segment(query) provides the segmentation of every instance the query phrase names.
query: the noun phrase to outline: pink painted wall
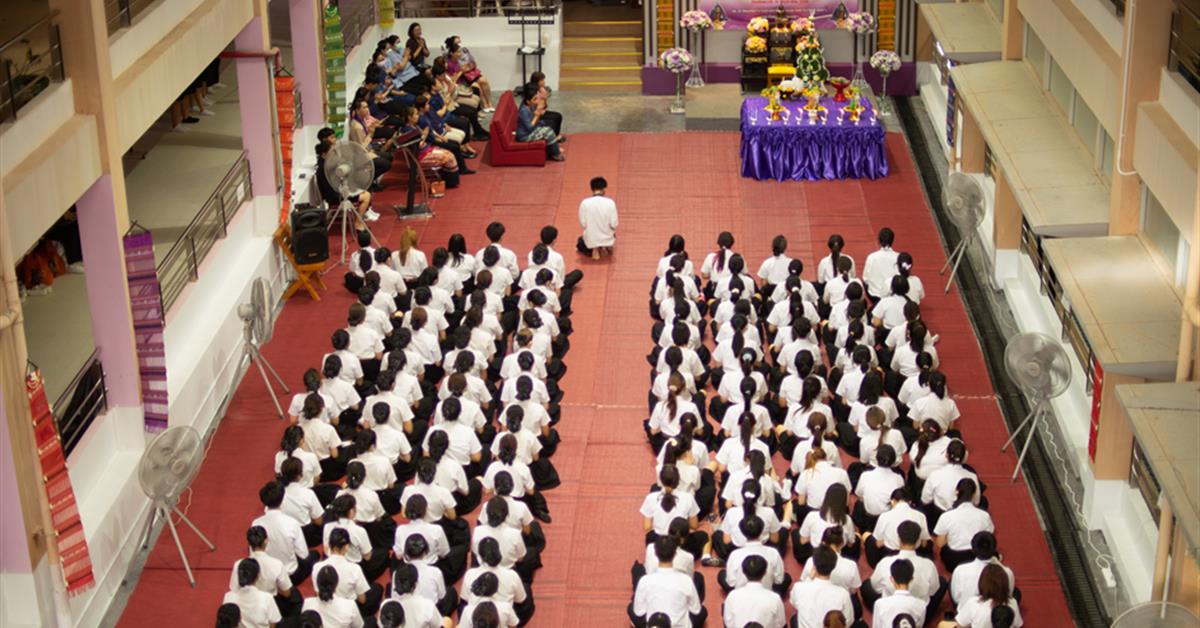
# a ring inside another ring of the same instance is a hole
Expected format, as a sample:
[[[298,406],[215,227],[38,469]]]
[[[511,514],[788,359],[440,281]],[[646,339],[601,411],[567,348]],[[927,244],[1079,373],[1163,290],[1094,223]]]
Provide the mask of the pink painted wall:
[[[273,196],[277,194],[275,141],[273,136],[271,110],[274,106],[273,81],[270,76],[266,58],[237,58],[236,65],[243,148],[247,153],[252,175],[252,191],[255,196]],[[243,29],[234,40],[234,48],[239,51],[259,52],[264,49],[261,17],[255,17]]]
[[[77,201],[78,220],[85,266],[85,280],[91,317],[93,338],[105,371],[110,407],[140,405],[140,384],[125,270],[122,235],[117,224],[111,177],[103,174]]]
[[[322,61],[318,26],[319,4],[314,0],[290,0],[289,12],[294,71],[301,95],[302,117],[305,125],[320,125],[324,122],[323,93],[320,65]]]
[[[0,511],[0,572],[28,574],[32,572],[25,535],[25,531],[18,492],[4,401],[5,392],[0,389],[0,503],[5,505]]]

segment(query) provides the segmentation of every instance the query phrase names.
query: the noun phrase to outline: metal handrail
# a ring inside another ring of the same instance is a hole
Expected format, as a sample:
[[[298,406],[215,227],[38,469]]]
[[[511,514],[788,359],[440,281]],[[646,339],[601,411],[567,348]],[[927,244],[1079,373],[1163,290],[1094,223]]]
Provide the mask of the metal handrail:
[[[560,0],[395,0],[395,18],[402,19],[444,17],[471,17],[496,16],[515,17],[554,16],[562,5]]]
[[[186,227],[181,235],[156,266],[164,312],[168,311],[188,283],[198,279],[200,265],[215,243],[226,235],[228,226],[243,201],[250,196],[250,168],[246,153],[242,151],[238,159]]]
[[[1200,91],[1200,2],[1193,1],[1179,2],[1173,15],[1168,40],[1168,69],[1179,72],[1195,90]]]
[[[372,0],[339,0],[338,9],[341,19],[344,48],[347,52],[361,43],[363,35],[371,26],[377,22],[376,15],[376,3]]]
[[[107,409],[107,393],[106,380],[103,366],[99,359],[99,351],[96,350],[88,357],[83,366],[53,404],[52,413],[56,421],[64,453],[69,455],[95,418]]]
[[[120,29],[131,26],[134,18],[157,0],[105,0],[104,7],[107,33],[110,37]]]
[[[24,67],[17,67],[9,57],[0,60],[0,123],[4,123],[17,116],[18,111],[52,83],[61,82],[65,77],[59,30],[55,20],[60,12],[54,10],[0,45],[0,54],[21,43],[28,44]],[[42,28],[47,28],[48,49],[34,53],[33,46],[26,38]],[[48,57],[48,61],[43,68],[43,59]]]

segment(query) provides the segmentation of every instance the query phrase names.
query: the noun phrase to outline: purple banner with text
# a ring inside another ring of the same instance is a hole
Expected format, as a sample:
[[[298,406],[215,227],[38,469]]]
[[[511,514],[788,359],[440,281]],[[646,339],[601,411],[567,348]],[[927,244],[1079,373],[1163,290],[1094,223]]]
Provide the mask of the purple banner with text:
[[[750,20],[755,17],[774,18],[780,5],[784,8],[788,17],[792,19],[802,16],[814,15],[826,18],[817,21],[816,26],[820,29],[834,28],[834,21],[828,17],[841,7],[850,12],[858,11],[858,0],[699,0],[697,9],[707,12],[714,23],[714,28],[730,30],[744,29]]]

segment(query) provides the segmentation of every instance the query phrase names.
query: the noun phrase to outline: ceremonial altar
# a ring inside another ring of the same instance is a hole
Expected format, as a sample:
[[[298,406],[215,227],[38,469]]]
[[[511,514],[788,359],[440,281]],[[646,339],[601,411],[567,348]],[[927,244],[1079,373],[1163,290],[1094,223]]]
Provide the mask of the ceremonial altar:
[[[781,110],[776,120],[768,110],[768,97],[750,97],[743,102],[740,119],[741,139],[742,176],[762,180],[809,180],[863,178],[875,179],[887,176],[888,170],[885,147],[885,130],[867,99],[862,99],[857,123],[843,110],[851,101],[837,102],[831,97],[821,98],[819,102],[824,111],[814,117],[805,109],[806,101],[780,101]]]

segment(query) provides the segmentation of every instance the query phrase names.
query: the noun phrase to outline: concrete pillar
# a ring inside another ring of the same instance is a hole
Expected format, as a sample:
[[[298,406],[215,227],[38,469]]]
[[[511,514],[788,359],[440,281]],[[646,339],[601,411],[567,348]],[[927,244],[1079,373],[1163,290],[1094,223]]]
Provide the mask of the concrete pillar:
[[[1003,286],[1005,281],[1016,277],[1019,269],[1019,252],[1021,243],[1023,215],[1009,183],[1000,168],[996,168],[993,173],[996,191],[993,206],[993,246],[994,250],[993,271],[994,285],[998,288]]]
[[[257,57],[247,57],[235,59],[238,84],[239,108],[241,116],[242,142],[250,164],[253,196],[275,196],[278,192],[277,164],[278,160],[274,90],[273,78],[270,73],[268,59]],[[270,48],[265,12],[259,12],[234,39],[234,49],[239,52],[261,52]]]
[[[972,113],[968,107],[964,106],[960,108],[962,119],[960,149],[961,153],[960,168],[962,172],[971,173],[982,173],[984,168],[986,143],[978,125]]]
[[[1001,23],[1001,60],[1018,60],[1023,58],[1024,24],[1024,19],[1018,9],[1018,3],[1014,0],[1010,0],[1004,3],[1003,15],[999,16]]]
[[[140,405],[140,384],[132,317],[130,308],[122,238],[126,230],[118,223],[113,188],[113,177],[104,174],[78,199],[77,210],[93,336],[105,373],[110,407]]]
[[[1168,578],[1168,600],[1182,605],[1190,609],[1194,613],[1200,614],[1200,568],[1194,555],[1189,552],[1189,544],[1182,531],[1181,526],[1175,526],[1171,551],[1172,562]]]
[[[302,116],[305,125],[320,125],[324,122],[325,108],[324,101],[326,93],[324,88],[323,69],[323,40],[320,2],[316,0],[289,0],[289,13],[294,72],[301,96]]]
[[[1105,372],[1103,380],[1095,458],[1092,462],[1093,473],[1096,480],[1111,480],[1128,481],[1132,451],[1133,435],[1129,421],[1116,394],[1116,386],[1123,384],[1137,384],[1144,383],[1145,379],[1109,372]]]
[[[1124,115],[1124,137],[1114,137],[1116,151],[1110,194],[1110,235],[1133,235],[1140,230],[1140,196],[1141,180],[1133,171],[1133,160],[1136,132],[1137,107],[1140,103],[1157,100],[1162,67],[1167,63],[1166,39],[1169,33],[1173,2],[1139,2],[1131,4],[1123,19],[1127,59],[1123,59],[1122,71],[1127,73],[1123,79],[1128,83],[1120,109]]]

